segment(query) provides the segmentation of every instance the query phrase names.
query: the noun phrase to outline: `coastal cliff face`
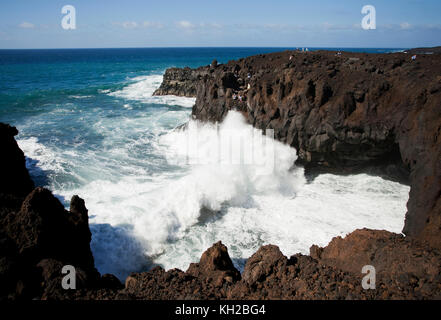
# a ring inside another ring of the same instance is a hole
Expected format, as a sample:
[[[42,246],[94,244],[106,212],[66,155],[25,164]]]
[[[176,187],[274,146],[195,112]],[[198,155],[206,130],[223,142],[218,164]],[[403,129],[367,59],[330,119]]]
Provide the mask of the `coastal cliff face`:
[[[154,95],[171,95],[185,97],[195,97],[197,93],[197,87],[200,80],[206,75],[210,72],[204,67],[196,69],[191,69],[187,67],[182,69],[177,68],[173,68],[167,69],[165,73],[163,78],[163,82],[160,87],[154,93]]]
[[[411,188],[404,233],[408,236],[430,243],[434,247],[441,248],[441,55],[420,55],[413,61],[410,54],[366,54],[326,52],[288,52],[254,56],[214,67],[195,70],[193,78],[200,78],[197,85],[196,104],[193,109],[193,117],[203,121],[221,121],[230,110],[240,110],[251,125],[261,129],[274,129],[275,138],[297,149],[300,163],[305,165],[307,172],[329,171],[338,173],[371,172],[410,182]],[[174,69],[173,83],[179,82],[182,74]],[[166,79],[161,87],[167,88],[170,81]]]

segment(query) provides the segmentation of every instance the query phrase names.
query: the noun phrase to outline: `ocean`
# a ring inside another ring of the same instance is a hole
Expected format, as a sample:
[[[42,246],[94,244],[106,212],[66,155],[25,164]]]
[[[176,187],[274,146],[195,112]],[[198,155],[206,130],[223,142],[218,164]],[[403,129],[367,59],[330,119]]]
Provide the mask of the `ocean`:
[[[351,176],[321,175],[311,182],[306,181],[302,168],[291,168],[297,156],[295,150],[274,140],[268,142],[276,150],[275,171],[262,179],[259,169],[251,165],[222,166],[211,159],[210,147],[216,144],[215,131],[237,128],[260,133],[245,123],[240,114],[231,112],[220,127],[191,120],[191,110],[195,99],[169,96],[153,98],[152,93],[161,83],[163,74],[168,67],[196,67],[210,64],[214,58],[221,63],[247,56],[284,50],[289,48],[158,48],[151,49],[4,50],[0,50],[0,121],[16,126],[20,132],[16,139],[27,157],[26,164],[36,185],[50,188],[68,209],[71,196],[76,194],[85,199],[89,213],[92,236],[91,245],[97,268],[102,273],[113,273],[123,280],[131,272],[146,271],[159,264],[166,269],[177,268],[186,270],[191,262],[197,262],[204,251],[217,241],[222,241],[227,247],[235,265],[242,270],[247,259],[264,244],[276,244],[286,256],[298,253],[308,254],[311,244],[325,246],[334,236],[343,236],[358,228],[382,229],[400,233],[403,227],[409,190],[408,186],[364,174]],[[205,164],[189,164],[171,161],[171,154],[185,156],[184,144],[190,130],[196,130],[206,138],[196,142]],[[392,52],[402,49],[340,49],[361,52]],[[173,129],[189,121],[187,133]],[[251,134],[244,139],[254,139]]]

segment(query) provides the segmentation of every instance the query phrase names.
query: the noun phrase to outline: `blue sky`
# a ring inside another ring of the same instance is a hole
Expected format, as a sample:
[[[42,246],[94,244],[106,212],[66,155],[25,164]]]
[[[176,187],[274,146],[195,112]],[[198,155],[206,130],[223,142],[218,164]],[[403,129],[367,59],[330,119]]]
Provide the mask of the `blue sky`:
[[[412,47],[441,45],[441,0],[270,0],[213,1],[207,0],[123,0],[1,0],[0,5],[0,49],[9,48],[79,48],[223,46],[349,47]],[[377,30],[362,30],[361,25],[362,15],[361,10],[364,5],[375,5],[377,16]],[[61,8],[65,5],[73,5],[76,9],[76,30],[64,30],[61,26],[62,13]]]

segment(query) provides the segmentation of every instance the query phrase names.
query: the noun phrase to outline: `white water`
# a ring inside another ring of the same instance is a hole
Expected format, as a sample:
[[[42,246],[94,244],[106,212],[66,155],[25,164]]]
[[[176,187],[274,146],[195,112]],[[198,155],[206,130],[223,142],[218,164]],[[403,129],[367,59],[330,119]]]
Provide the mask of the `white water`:
[[[122,90],[110,93],[108,94],[111,96],[122,98],[129,100],[141,101],[145,103],[161,104],[176,105],[189,108],[193,107],[195,100],[194,98],[181,97],[171,96],[153,96],[154,91],[160,86],[163,80],[163,76],[159,75],[154,76],[141,76],[131,79],[134,83],[127,86]]]
[[[244,122],[240,114],[232,112],[220,126],[190,122],[186,131],[167,129],[171,123],[180,124],[189,119],[189,112],[185,108],[180,111],[139,111],[136,115],[119,118],[96,117],[89,127],[92,133],[104,137],[99,148],[93,150],[82,144],[62,146],[58,143],[44,145],[35,138],[19,139],[20,146],[28,157],[39,161],[36,167],[52,172],[50,187],[55,193],[68,199],[76,193],[86,200],[93,235],[92,246],[96,264],[101,273],[113,273],[123,279],[132,271],[147,270],[154,262],[168,269],[176,267],[185,270],[191,262],[197,262],[202,252],[219,240],[228,246],[230,255],[238,267],[263,244],[279,245],[284,254],[307,253],[312,244],[324,246],[335,236],[342,236],[358,228],[383,229],[400,233],[403,227],[409,188],[400,184],[365,175],[348,176],[321,175],[308,185],[301,169],[291,168],[296,158],[295,150],[269,138],[262,139],[261,133]],[[134,102],[187,106],[191,103],[187,98],[151,97],[152,92],[160,84],[161,76],[139,78],[121,90],[108,94],[124,100],[120,107],[130,112]],[[268,174],[267,166],[245,164],[225,165],[228,159],[217,153],[227,143],[219,137],[232,131],[241,133],[242,140],[236,140],[237,145],[254,145],[258,159],[266,163],[274,163],[274,169]],[[186,164],[176,160],[187,160],[192,164]],[[92,112],[89,121],[96,115]]]

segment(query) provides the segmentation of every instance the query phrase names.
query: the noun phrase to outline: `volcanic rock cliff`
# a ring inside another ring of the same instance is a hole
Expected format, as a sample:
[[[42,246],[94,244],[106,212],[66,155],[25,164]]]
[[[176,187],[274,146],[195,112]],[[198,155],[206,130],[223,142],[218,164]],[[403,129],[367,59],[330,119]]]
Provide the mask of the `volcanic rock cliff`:
[[[225,64],[196,69],[192,71],[175,69],[167,71],[159,93],[173,93],[173,89],[182,80],[180,88],[192,88],[184,94],[191,96],[194,91],[194,85],[190,86],[189,79],[197,79],[196,104],[193,109],[193,117],[203,121],[222,121],[230,109],[242,111],[250,124],[261,129],[274,129],[275,138],[297,149],[300,163],[305,165],[308,172],[332,171],[337,173],[372,172],[410,183],[411,189],[404,231],[407,236],[426,242],[438,249],[441,245],[441,55],[418,55],[414,61],[409,53],[381,54],[344,53],[322,51],[310,52],[287,51],[285,52],[254,56]]]

